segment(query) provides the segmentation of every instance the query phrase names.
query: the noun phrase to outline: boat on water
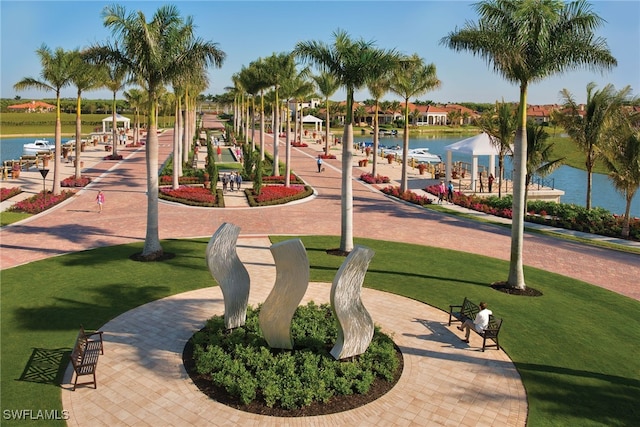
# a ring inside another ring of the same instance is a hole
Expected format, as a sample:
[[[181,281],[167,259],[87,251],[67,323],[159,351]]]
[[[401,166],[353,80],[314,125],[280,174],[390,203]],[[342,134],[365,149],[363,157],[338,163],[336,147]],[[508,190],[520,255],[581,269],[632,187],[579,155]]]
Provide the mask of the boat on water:
[[[429,148],[417,148],[413,149],[408,149],[408,158],[414,160],[419,163],[441,163],[442,161],[440,156],[429,152]],[[388,149],[384,149],[383,152],[385,155],[389,154],[393,154],[401,157],[403,154],[403,150],[398,146]]]
[[[50,142],[45,139],[37,139],[31,143],[23,144],[23,155],[36,155],[39,153],[44,152],[53,153],[55,150],[55,144]]]
[[[398,132],[397,130],[379,129],[377,133],[381,136],[397,136]],[[370,134],[374,134],[374,130],[370,131]]]

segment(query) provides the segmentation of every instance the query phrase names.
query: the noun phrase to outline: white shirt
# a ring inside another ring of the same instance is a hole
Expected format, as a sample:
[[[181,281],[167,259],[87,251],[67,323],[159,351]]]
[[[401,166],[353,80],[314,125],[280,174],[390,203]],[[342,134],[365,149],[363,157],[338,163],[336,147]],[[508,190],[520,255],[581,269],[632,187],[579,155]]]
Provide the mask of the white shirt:
[[[489,321],[489,316],[492,315],[492,311],[488,309],[484,309],[480,311],[479,311],[474,321],[475,328],[478,332],[482,332],[483,331],[488,327]]]

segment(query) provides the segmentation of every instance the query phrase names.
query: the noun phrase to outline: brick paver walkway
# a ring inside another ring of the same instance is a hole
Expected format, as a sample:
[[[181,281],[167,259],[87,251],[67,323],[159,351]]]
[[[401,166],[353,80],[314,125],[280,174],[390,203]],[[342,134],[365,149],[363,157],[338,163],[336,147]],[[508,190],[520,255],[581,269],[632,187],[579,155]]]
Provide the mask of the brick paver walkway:
[[[364,289],[365,303],[376,321],[392,332],[405,353],[405,372],[399,385],[383,399],[355,411],[301,421],[266,418],[222,408],[195,393],[178,360],[185,341],[211,315],[222,312],[217,288],[213,288],[167,298],[126,313],[106,325],[107,353],[101,358],[97,390],[63,391],[63,404],[72,414],[72,420],[87,420],[102,406],[110,413],[102,422],[111,425],[148,425],[214,424],[225,419],[228,425],[287,425],[428,425],[436,423],[466,425],[509,425],[523,425],[526,419],[526,400],[515,370],[503,351],[477,352],[477,341],[469,347],[460,344],[456,332],[445,327],[446,315],[417,302]],[[99,162],[86,172],[96,178],[96,182],[53,210],[1,230],[0,263],[3,269],[61,254],[98,247],[144,240],[146,225],[146,187],[144,150],[122,149],[123,162]],[[315,157],[321,146],[292,150],[293,170],[317,190],[317,196],[308,202],[268,208],[231,208],[220,210],[159,203],[160,239],[211,236],[223,222],[233,222],[242,228],[241,241],[267,253],[267,235],[340,235],[340,162],[332,160],[325,161],[325,173],[317,173]],[[425,210],[389,199],[373,188],[354,181],[354,236],[438,246],[503,259],[509,259],[510,237],[509,229]],[[585,281],[640,300],[637,279],[640,275],[640,256],[527,233],[524,244],[524,263]],[[267,291],[256,283],[272,283],[269,261],[262,271],[255,266],[251,275],[267,280],[255,280],[251,298],[254,302],[263,299]],[[171,150],[171,133],[160,136],[160,162]],[[106,192],[104,212],[98,215],[94,199],[98,188]],[[311,286],[309,296],[320,299],[324,291],[322,284]],[[258,255],[247,250],[240,255],[254,261]],[[489,389],[487,393],[476,390],[475,380]],[[388,301],[393,300],[398,312],[389,309]],[[389,169],[380,173],[390,175],[399,172]],[[497,407],[489,402],[495,399],[503,404]],[[151,413],[161,417],[154,423]],[[362,170],[354,167],[356,178]]]

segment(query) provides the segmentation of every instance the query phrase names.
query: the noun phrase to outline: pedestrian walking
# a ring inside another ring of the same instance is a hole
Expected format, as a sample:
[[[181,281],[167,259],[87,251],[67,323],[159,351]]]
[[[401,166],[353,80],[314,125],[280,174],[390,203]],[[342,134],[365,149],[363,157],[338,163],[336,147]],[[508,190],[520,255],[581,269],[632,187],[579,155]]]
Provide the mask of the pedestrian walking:
[[[236,182],[237,190],[240,192],[243,179],[241,173],[238,172],[236,176]]]
[[[218,146],[217,149],[217,155],[218,161],[221,161],[222,157],[222,151],[220,146]]]
[[[235,173],[232,172],[229,178],[229,184],[231,193],[232,192],[234,191],[234,187],[236,179],[235,177]]]
[[[229,177],[226,173],[222,176],[223,192],[226,193],[228,185],[229,179]]]
[[[317,163],[318,173],[320,173],[322,168],[323,161],[321,156],[319,155],[318,154]]]
[[[490,174],[488,178],[488,190],[490,194],[492,191],[492,186],[494,181],[494,177],[493,174]]]
[[[105,201],[105,196],[102,190],[99,190],[97,195],[96,197],[96,201],[98,205],[99,211],[99,213],[101,213],[103,208],[103,205]]]
[[[438,204],[442,204],[445,196],[446,190],[445,184],[443,180],[441,180],[439,185],[438,188]]]

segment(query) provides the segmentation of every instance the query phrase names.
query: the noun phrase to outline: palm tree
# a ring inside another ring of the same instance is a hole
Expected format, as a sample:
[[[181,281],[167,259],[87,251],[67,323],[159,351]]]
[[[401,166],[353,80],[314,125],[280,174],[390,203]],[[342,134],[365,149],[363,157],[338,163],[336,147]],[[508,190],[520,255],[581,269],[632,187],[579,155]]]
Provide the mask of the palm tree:
[[[69,52],[65,52],[62,48],[57,48],[54,53],[50,48],[43,44],[36,52],[39,57],[42,67],[40,80],[31,77],[27,77],[14,84],[14,90],[22,90],[32,88],[40,90],[55,92],[56,98],[55,149],[53,183],[52,193],[56,195],[60,193],[60,165],[61,139],[61,122],[60,93],[63,88],[71,84],[71,80],[73,75],[73,69],[74,55]]]
[[[564,102],[564,111],[558,111],[554,112],[554,118],[565,130],[570,137],[585,155],[585,164],[587,175],[586,209],[591,209],[591,203],[592,171],[599,156],[600,152],[598,147],[601,143],[609,121],[619,111],[621,107],[628,99],[632,89],[628,86],[617,92],[613,85],[609,84],[599,91],[594,91],[596,84],[592,82],[587,85],[587,101],[584,109],[576,103],[571,93],[565,88],[561,92]]]
[[[551,173],[563,164],[565,158],[560,158],[552,159],[554,143],[547,142],[549,135],[546,131],[544,125],[537,125],[530,120],[527,125],[527,169],[525,185],[525,200],[524,205],[526,210],[527,204],[529,186],[532,182],[533,175],[537,175],[544,177]]]
[[[440,81],[437,77],[435,64],[430,64],[426,65],[422,59],[415,54],[403,60],[393,74],[393,79],[390,86],[391,91],[403,97],[404,101],[404,124],[403,147],[402,169],[400,190],[403,192],[408,190],[408,161],[409,139],[409,98],[421,95],[428,91],[440,86]]]
[[[320,74],[312,77],[318,90],[323,97],[325,102],[325,115],[326,119],[325,134],[325,154],[328,155],[329,151],[330,127],[330,98],[339,88],[341,86],[333,74],[326,72],[320,72]]]
[[[90,49],[91,56],[99,62],[113,62],[123,64],[131,76],[143,82],[148,91],[147,118],[147,141],[145,146],[147,170],[147,223],[145,241],[141,258],[147,260],[161,259],[163,252],[158,233],[158,150],[157,117],[158,94],[161,88],[168,84],[177,76],[182,75],[192,67],[213,65],[220,66],[225,58],[225,53],[219,49],[216,43],[206,41],[193,37],[193,25],[191,17],[183,19],[174,5],[160,6],[149,23],[142,12],[127,14],[125,7],[118,5],[104,7],[102,14],[105,26],[111,29],[114,37],[119,41],[117,48],[109,45],[95,46]],[[188,39],[187,45],[181,42]]]
[[[352,180],[353,144],[353,114],[354,92],[377,78],[383,76],[397,65],[399,56],[395,51],[375,48],[373,42],[367,42],[362,39],[352,41],[348,33],[342,30],[334,31],[334,44],[330,46],[320,41],[310,41],[297,43],[293,53],[304,60],[312,62],[322,70],[333,75],[342,87],[346,87],[346,114],[342,145],[341,237],[340,246],[340,252],[350,252],[353,248],[353,203]]]
[[[379,113],[381,104],[380,100],[389,89],[391,79],[383,77],[372,81],[367,84],[368,91],[374,99],[374,109],[373,126],[374,130],[373,137],[373,154],[374,152],[372,163],[372,176],[377,176],[377,168],[379,144]]]
[[[584,67],[598,70],[611,68],[617,64],[603,39],[594,37],[594,31],[604,22],[599,16],[592,12],[588,4],[581,0],[566,3],[555,0],[485,0],[473,5],[480,16],[479,23],[468,22],[462,29],[453,31],[442,39],[441,43],[457,51],[467,50],[486,60],[500,74],[509,81],[518,84],[520,93],[518,126],[515,140],[514,159],[514,184],[510,263],[507,284],[523,291],[526,287],[522,263],[524,220],[524,186],[526,171],[526,112],[528,87],[530,83],[542,81],[549,76]]]
[[[128,91],[123,93],[123,95],[128,104],[130,108],[134,110],[134,135],[133,142],[136,146],[139,141],[140,115],[140,110],[145,103],[145,96],[143,91],[137,88],[133,88]]]
[[[82,128],[81,113],[82,97],[82,91],[95,89],[100,86],[100,79],[103,78],[100,67],[97,67],[85,61],[77,50],[70,53],[73,57],[73,69],[71,81],[75,86],[77,91],[76,106],[75,150],[76,155],[75,174],[76,179],[81,179],[81,164],[80,157],[82,141],[81,142]]]
[[[308,68],[305,68],[287,79],[283,84],[283,91],[287,99],[287,108],[293,101],[297,107],[297,99],[303,99],[312,93],[314,88],[313,83],[307,79],[309,72]],[[291,117],[290,112],[287,116],[286,148],[285,159],[285,186],[290,187],[291,157],[290,125],[289,121]],[[298,120],[298,110],[296,106],[295,111],[295,124]]]
[[[498,197],[502,197],[502,185],[504,181],[504,165],[505,157],[511,154],[513,143],[518,122],[517,110],[516,112],[511,104],[503,102],[496,102],[495,107],[495,111],[488,111],[479,119],[479,125],[483,131],[489,135],[492,143],[498,150],[498,176],[499,180],[498,191]],[[496,171],[489,171],[493,174]]]
[[[280,174],[279,161],[279,147],[280,119],[280,104],[279,93],[281,85],[294,73],[295,65],[292,54],[286,53],[281,53],[279,54],[274,54],[265,59],[265,73],[268,81],[273,90],[274,95],[273,110],[274,114],[273,137],[273,175],[276,176]]]
[[[119,140],[117,129],[117,103],[116,105],[117,92],[124,88],[127,71],[123,64],[116,62],[112,62],[104,65],[105,75],[102,85],[111,91],[112,95],[112,137],[113,155],[117,157],[117,153]]]
[[[638,113],[630,109],[622,109],[621,114],[616,116],[607,134],[608,143],[603,150],[603,161],[609,171],[609,177],[616,189],[625,197],[626,203],[625,211],[621,234],[624,239],[629,237],[630,210],[631,204],[636,192],[640,186],[640,129],[638,121]]]

